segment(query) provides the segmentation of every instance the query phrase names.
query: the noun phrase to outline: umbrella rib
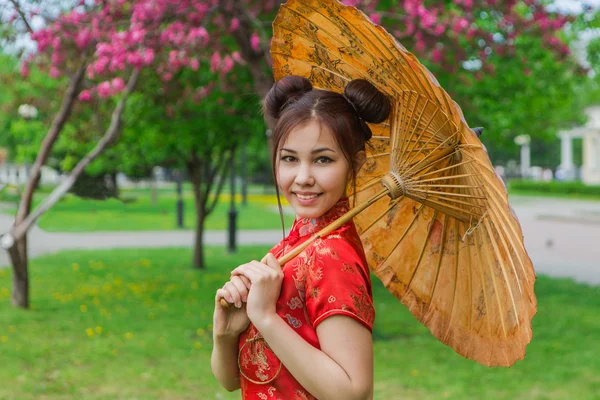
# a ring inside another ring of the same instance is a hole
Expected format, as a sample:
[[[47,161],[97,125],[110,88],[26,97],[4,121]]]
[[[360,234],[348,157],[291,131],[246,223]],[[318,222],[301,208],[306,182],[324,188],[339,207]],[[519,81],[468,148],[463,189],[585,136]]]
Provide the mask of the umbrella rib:
[[[473,299],[473,274],[472,261],[470,248],[469,242],[471,239],[470,235],[466,238],[467,242],[467,248],[466,250],[468,262],[468,284],[470,297],[469,298],[470,302],[469,325],[469,331],[472,331],[473,313],[474,308]],[[466,226],[463,227],[466,233]],[[457,249],[458,249],[458,244],[456,245]]]
[[[444,249],[445,241],[446,237],[447,227],[449,217],[446,213],[444,216],[444,222],[442,235],[440,251],[440,255],[438,260],[435,277],[432,289],[429,297],[430,301],[427,308],[429,308],[434,297],[435,291],[437,284],[439,276],[442,259],[444,255]]]
[[[382,265],[388,260],[390,256],[396,249],[404,238],[408,231],[412,226],[416,220],[424,206],[423,204],[420,204],[421,206],[417,211],[409,225],[408,225],[398,241],[396,243],[394,247],[382,261],[377,266]],[[359,235],[362,241],[362,236],[363,234]]]
[[[458,276],[458,263],[459,259],[458,246],[458,220],[454,219],[454,239],[453,237],[455,259],[454,266],[454,281],[453,279],[454,286],[452,292],[452,297],[451,308],[447,326],[446,331],[444,335],[445,340],[447,340],[452,324],[454,313],[456,300],[456,296]]]
[[[425,97],[426,103],[422,110],[411,132],[408,136],[408,139],[414,137],[420,122],[428,104],[429,100]],[[421,137],[426,133],[426,129],[423,129],[418,137],[414,141],[413,146],[410,152],[412,153],[415,148],[417,143],[421,143]],[[416,103],[412,111],[411,118],[406,121],[408,126],[410,121],[411,121],[417,106],[421,97],[417,95]],[[409,141],[405,140],[401,149],[401,154],[404,155],[409,146]],[[436,111],[437,113],[437,108]]]
[[[410,182],[421,183],[433,182],[437,181],[448,180],[466,177],[473,176],[475,175],[471,174],[461,174],[459,175],[445,175],[440,177],[427,179],[423,180],[424,179],[420,179],[412,181]],[[423,176],[422,174],[419,178]]]
[[[504,279],[506,288],[509,294],[514,313],[517,326],[520,326],[519,319],[519,313],[517,309],[513,291],[510,285],[510,282],[505,269],[503,263],[499,263],[499,266],[502,272]],[[495,241],[496,240],[492,240],[492,230],[490,226],[489,221],[486,219],[483,221],[489,236],[493,247],[497,255],[496,260],[502,260],[500,256],[500,252]],[[500,300],[498,297],[498,301],[500,304]]]
[[[511,232],[509,232],[504,228],[505,224],[500,225],[505,229],[505,233],[512,246],[515,251],[516,256],[522,271],[524,277],[528,285],[532,285],[525,270],[525,264],[520,256],[520,251],[523,247],[518,243],[519,245],[515,244],[513,240],[513,235],[515,237],[519,237],[514,230],[510,221],[507,221],[506,225],[508,225]],[[500,222],[502,220],[506,221],[506,217],[509,217],[502,213],[495,213],[498,217],[502,217],[502,219],[499,218]],[[499,206],[494,196],[490,196],[491,200],[496,207],[500,207]]]
[[[435,222],[437,217],[438,211],[434,209],[434,215],[433,215],[428,228],[427,234],[424,241],[423,240],[423,245],[418,259],[413,270],[410,278],[407,284],[405,293],[403,297],[411,291],[411,285],[414,278],[421,262],[426,247],[429,239],[430,234]]]
[[[437,150],[455,135],[451,135],[442,142],[437,145],[435,149],[428,154],[422,159],[416,163],[411,166],[411,167],[404,173],[409,174],[414,168],[422,163],[434,154],[435,150]],[[431,165],[434,165],[438,162],[448,157],[453,155],[451,152],[450,154],[435,162],[430,164],[428,164],[426,168]],[[413,175],[421,171],[422,170],[417,170]],[[414,159],[413,155],[413,160],[411,160],[411,163]]]
[[[381,182],[381,177],[376,177],[367,184],[356,191],[354,193],[355,197],[358,193],[360,193],[370,188],[376,184]]]
[[[361,235],[365,233],[371,229],[378,222],[394,207],[398,204],[399,201],[403,199],[402,197],[397,199],[390,202],[391,205],[378,217],[366,228],[361,232]]]
[[[432,188],[440,187],[441,188],[453,188],[474,189],[480,189],[483,187],[480,185],[465,185],[437,184],[433,184],[421,185],[422,181],[418,180],[417,180],[412,183],[411,187],[427,188],[431,187]],[[479,198],[486,198],[484,197],[476,197]],[[464,196],[468,196],[470,195],[466,195]]]
[[[500,227],[501,232],[499,232],[499,236],[502,242],[503,247],[506,252],[508,256],[508,260],[510,261],[511,265],[518,287],[520,293],[523,294],[523,291],[521,286],[521,282],[511,253],[511,249],[506,242],[505,236],[507,232],[504,226],[504,222],[502,218],[500,218],[495,208],[492,206],[496,205],[494,204],[489,208],[494,218],[497,222],[495,223]],[[512,250],[516,253],[517,252],[514,247]]]
[[[420,175],[419,178],[439,173],[448,170],[455,168],[461,167],[462,166],[473,162],[475,160],[469,160],[463,162],[446,167],[430,172]]]
[[[410,188],[411,192],[423,193],[426,195],[430,194],[441,198],[456,197],[462,198],[481,199],[485,199],[485,197],[476,196],[468,194],[464,194],[451,192],[446,192],[431,190],[424,189],[420,189],[418,185]],[[476,205],[472,203],[466,202],[460,202],[456,200],[450,200],[458,203],[481,208],[485,208],[482,206]]]
[[[426,127],[422,129],[421,134],[419,137],[419,140],[423,133],[424,132],[426,132],[434,118],[437,113],[440,109],[436,107],[434,114],[430,119],[428,122]],[[435,133],[425,142],[425,146],[428,146],[431,141],[435,138],[437,138],[435,134]],[[408,165],[413,162],[417,155],[413,155],[411,159],[408,161],[404,163],[404,165]],[[436,146],[436,149],[440,147],[443,143],[445,143],[448,138],[446,138],[446,139]],[[428,154],[425,158],[430,155],[433,151],[432,152]],[[412,146],[414,147],[413,148],[417,145],[416,144]],[[441,128],[437,130],[439,131]]]
[[[494,289],[496,301],[499,309],[499,317],[502,328],[505,338],[507,337],[506,323],[504,319],[504,311],[498,288],[498,286],[493,268],[494,262],[489,250],[489,247],[483,245],[482,249],[488,261],[485,265],[487,265],[488,269]],[[486,232],[489,238],[491,243],[493,238],[489,237],[489,233],[486,228]],[[479,230],[483,237],[484,232],[480,229]],[[486,221],[484,219],[484,226]]]
[[[485,309],[485,319],[487,323],[488,329],[488,338],[491,340],[492,333],[491,322],[489,318],[488,297],[486,288],[486,284],[484,274],[482,267],[483,263],[481,251],[482,246],[480,246],[478,238],[478,233],[480,232],[475,232],[474,237],[475,244],[477,251],[477,256],[479,259],[477,266],[479,271],[484,301]]]
[[[440,202],[433,200],[410,195],[406,196],[410,198],[419,202],[427,205],[433,208],[449,214],[462,221],[468,221],[468,218],[464,215],[467,214],[471,217],[479,218],[481,214],[477,214],[466,209],[461,208],[453,206],[449,204]]]

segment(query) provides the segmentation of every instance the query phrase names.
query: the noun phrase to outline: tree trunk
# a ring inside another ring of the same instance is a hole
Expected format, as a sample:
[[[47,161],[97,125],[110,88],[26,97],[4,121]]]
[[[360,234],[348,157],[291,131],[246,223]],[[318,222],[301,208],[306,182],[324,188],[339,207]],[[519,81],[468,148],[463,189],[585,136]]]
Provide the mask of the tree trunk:
[[[29,309],[29,290],[28,267],[27,242],[27,236],[25,235],[15,243],[9,252],[13,271],[13,282],[11,302],[13,306],[26,309]]]
[[[205,267],[203,240],[204,225],[206,214],[206,203],[205,194],[202,186],[205,175],[205,166],[203,161],[199,160],[195,154],[193,154],[190,161],[187,162],[188,173],[192,184],[195,202],[196,218],[195,234],[194,247],[193,266],[199,269],[204,269]],[[205,186],[208,182],[204,182]]]

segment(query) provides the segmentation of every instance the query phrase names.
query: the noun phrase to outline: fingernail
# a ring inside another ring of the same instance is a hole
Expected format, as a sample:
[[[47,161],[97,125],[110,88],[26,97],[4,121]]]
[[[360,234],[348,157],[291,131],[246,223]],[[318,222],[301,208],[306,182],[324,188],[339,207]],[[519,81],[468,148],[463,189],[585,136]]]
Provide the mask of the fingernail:
[[[238,303],[235,305],[238,309],[242,307],[241,303]]]

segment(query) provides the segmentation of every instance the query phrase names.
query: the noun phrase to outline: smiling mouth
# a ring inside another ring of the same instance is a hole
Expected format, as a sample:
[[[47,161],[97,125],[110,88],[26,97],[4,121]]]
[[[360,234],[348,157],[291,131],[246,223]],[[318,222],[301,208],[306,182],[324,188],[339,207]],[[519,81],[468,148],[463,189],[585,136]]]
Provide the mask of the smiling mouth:
[[[315,198],[319,196],[320,194],[303,195],[298,193],[295,193],[295,194],[299,199],[304,200],[310,200]]]

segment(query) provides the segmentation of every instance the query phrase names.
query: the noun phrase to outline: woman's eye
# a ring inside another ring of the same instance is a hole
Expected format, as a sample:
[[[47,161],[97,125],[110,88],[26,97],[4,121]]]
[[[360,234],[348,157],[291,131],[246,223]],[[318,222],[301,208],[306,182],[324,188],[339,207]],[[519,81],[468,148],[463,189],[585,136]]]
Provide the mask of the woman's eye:
[[[316,159],[316,163],[321,164],[327,164],[332,162],[334,161],[330,158],[325,156],[323,156]]]
[[[282,161],[287,162],[294,162],[296,160],[295,157],[291,156],[287,155],[289,156],[282,156],[281,159]]]

